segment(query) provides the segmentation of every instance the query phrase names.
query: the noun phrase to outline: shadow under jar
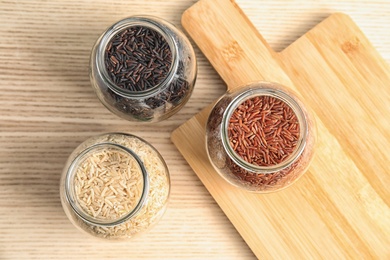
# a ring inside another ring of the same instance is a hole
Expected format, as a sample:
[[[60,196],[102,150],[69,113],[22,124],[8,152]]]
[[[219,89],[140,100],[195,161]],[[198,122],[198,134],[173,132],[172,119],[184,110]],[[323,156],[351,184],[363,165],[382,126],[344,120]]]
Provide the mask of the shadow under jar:
[[[226,93],[214,106],[209,116],[206,127],[206,148],[210,161],[217,172],[230,183],[251,192],[265,193],[280,190],[292,184],[306,172],[313,157],[316,138],[316,126],[313,117],[294,93],[285,87],[275,83],[263,82],[257,82],[245,86],[235,91]]]
[[[63,208],[70,221],[80,230],[95,237],[110,240],[120,240],[129,239],[150,229],[162,216],[167,206],[170,190],[170,181],[168,169],[162,157],[149,143],[133,135],[118,133],[110,133],[89,138],[77,147],[69,157],[62,174],[60,184],[60,195]]]
[[[197,68],[195,53],[187,37],[173,25],[159,18],[150,16],[133,16],[117,22],[106,30],[97,41],[92,50],[90,62],[90,79],[95,92],[102,103],[112,112],[118,116],[129,121],[148,122],[157,122],[168,118],[180,110],[190,98],[196,80]]]

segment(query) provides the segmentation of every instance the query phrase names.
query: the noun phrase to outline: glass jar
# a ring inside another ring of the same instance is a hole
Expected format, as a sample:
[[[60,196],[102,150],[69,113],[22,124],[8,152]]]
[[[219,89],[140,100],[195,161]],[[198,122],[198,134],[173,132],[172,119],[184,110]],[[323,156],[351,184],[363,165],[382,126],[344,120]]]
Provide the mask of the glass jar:
[[[227,92],[214,106],[209,116],[206,127],[206,149],[211,163],[217,172],[230,183],[251,192],[265,193],[280,190],[292,184],[306,172],[313,157],[316,138],[316,128],[313,116],[304,106],[294,93],[283,86],[276,83],[262,82],[255,82],[231,92]]]
[[[162,217],[168,201],[170,190],[170,179],[167,166],[158,151],[145,141],[135,136],[121,133],[110,133],[89,138],[77,147],[68,158],[61,177],[60,186],[61,203],[68,218],[78,229],[95,237],[113,240],[119,240],[128,239],[146,231],[156,223]]]
[[[94,90],[101,102],[112,112],[118,116],[127,120],[143,122],[158,122],[171,116],[183,107],[190,97],[196,80],[197,68],[195,53],[188,38],[172,24],[159,18],[150,16],[134,16],[122,20],[109,27],[98,39],[92,50],[90,62],[90,79]]]

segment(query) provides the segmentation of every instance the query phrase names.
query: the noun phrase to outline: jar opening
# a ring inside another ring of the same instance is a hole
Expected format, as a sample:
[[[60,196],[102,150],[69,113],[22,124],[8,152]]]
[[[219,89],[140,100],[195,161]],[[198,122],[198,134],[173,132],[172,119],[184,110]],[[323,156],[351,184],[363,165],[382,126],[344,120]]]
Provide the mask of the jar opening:
[[[146,201],[149,188],[148,175],[141,161],[135,153],[126,147],[112,143],[101,143],[90,147],[81,152],[72,162],[67,173],[65,185],[66,196],[75,213],[83,220],[90,224],[104,226],[113,226],[122,223],[137,214]]]
[[[222,130],[221,132],[223,145],[229,157],[238,165],[248,171],[258,173],[272,173],[288,167],[300,156],[304,149],[307,129],[307,125],[304,113],[300,106],[293,98],[283,91],[275,88],[251,88],[247,89],[238,95],[234,100],[230,102],[223,115]]]
[[[118,95],[145,98],[155,94],[159,92],[172,81],[178,67],[177,50],[177,45],[175,41],[164,26],[150,17],[142,17],[135,16],[122,20],[116,23],[105,32],[99,45],[96,57],[100,72],[110,89]]]

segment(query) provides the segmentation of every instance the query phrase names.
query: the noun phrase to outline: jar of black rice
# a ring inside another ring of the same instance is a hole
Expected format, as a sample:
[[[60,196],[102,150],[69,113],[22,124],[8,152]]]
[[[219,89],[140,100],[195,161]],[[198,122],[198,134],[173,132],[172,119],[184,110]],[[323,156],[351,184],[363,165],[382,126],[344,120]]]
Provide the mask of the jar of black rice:
[[[285,87],[275,83],[263,82],[256,82],[248,85],[231,92],[227,92],[214,106],[209,116],[206,127],[206,149],[211,163],[219,174],[230,183],[251,192],[265,193],[280,190],[291,185],[306,172],[313,157],[316,138],[316,128],[313,116],[296,95]]]
[[[150,16],[134,16],[119,21],[108,28],[97,41],[92,50],[90,62],[90,77],[92,85],[100,101],[112,112],[118,116],[129,121],[148,122],[157,122],[165,119],[173,115],[189,100],[195,83],[197,72],[197,67],[195,54],[190,42],[185,35],[172,24],[159,18]]]
[[[147,231],[159,221],[165,211],[168,202],[170,191],[170,179],[168,169],[162,157],[157,150],[144,140],[133,135],[121,133],[109,133],[89,138],[82,143],[70,154],[62,174],[60,184],[60,195],[63,208],[70,221],[80,230],[94,237],[109,240],[118,241],[132,238]]]

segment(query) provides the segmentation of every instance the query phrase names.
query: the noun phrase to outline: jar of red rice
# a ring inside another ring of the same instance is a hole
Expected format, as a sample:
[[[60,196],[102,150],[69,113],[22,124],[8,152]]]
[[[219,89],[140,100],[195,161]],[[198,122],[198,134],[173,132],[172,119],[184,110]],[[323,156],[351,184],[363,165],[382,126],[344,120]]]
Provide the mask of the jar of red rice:
[[[209,116],[206,127],[206,148],[211,163],[217,172],[227,181],[233,185],[251,192],[265,193],[280,190],[289,186],[299,179],[307,170],[313,157],[316,138],[316,128],[313,116],[294,92],[279,84],[266,82],[257,82],[242,87],[237,90],[228,92],[215,104]]]

